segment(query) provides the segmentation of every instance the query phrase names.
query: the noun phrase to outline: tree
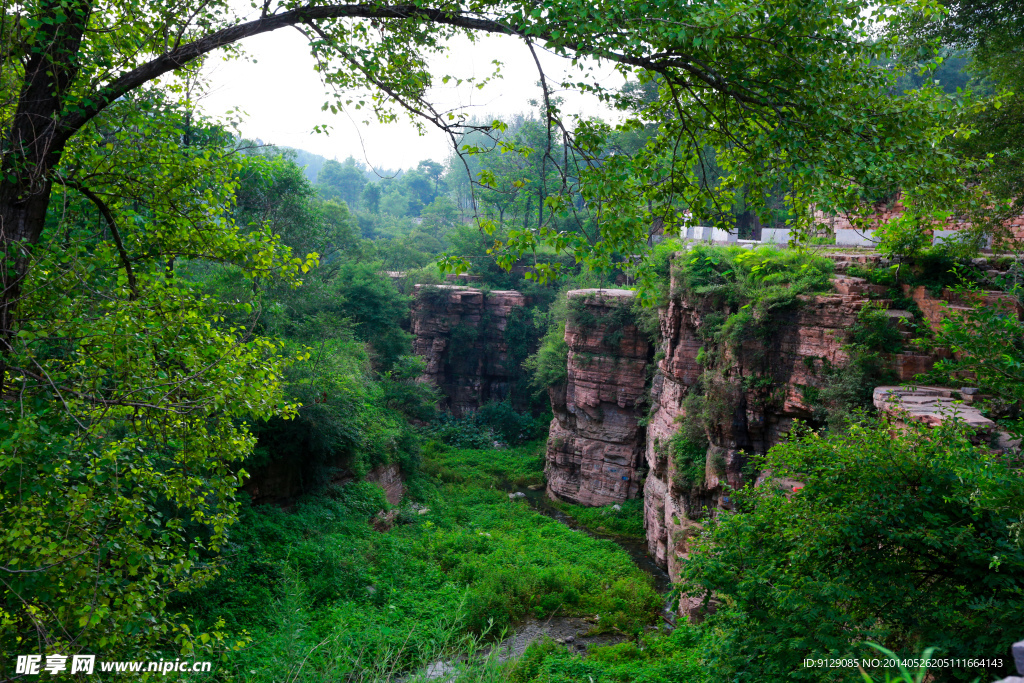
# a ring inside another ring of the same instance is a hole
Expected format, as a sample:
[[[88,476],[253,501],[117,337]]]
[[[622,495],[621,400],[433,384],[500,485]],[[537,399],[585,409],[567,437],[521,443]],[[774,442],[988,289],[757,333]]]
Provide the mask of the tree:
[[[361,197],[366,210],[372,213],[378,213],[381,196],[381,188],[379,183],[371,182],[364,187]]]
[[[285,365],[279,343],[250,335],[252,306],[248,301],[220,301],[180,274],[185,258],[236,264],[229,275],[250,291],[255,280],[281,277],[294,283],[309,260],[294,261],[262,222],[241,230],[231,215],[240,173],[255,160],[238,153],[231,137],[162,99],[158,91],[128,94],[94,121],[93,136],[104,144],[73,144],[64,153],[71,172],[56,178],[60,213],[50,216],[30,254],[32,263],[19,304],[19,327],[6,356],[8,378],[0,412],[0,648],[11,653],[30,646],[37,652],[127,651],[150,652],[176,644],[184,653],[210,641],[210,634],[192,634],[185,619],[164,614],[168,593],[200,585],[216,571],[215,557],[237,512],[236,490],[244,476],[239,465],[254,445],[247,421],[295,414],[280,385]],[[268,175],[277,169],[265,158]]]
[[[355,206],[367,182],[364,171],[358,167],[354,158],[348,157],[343,164],[331,160],[324,163],[317,176],[317,182],[322,187],[322,191],[327,198],[337,198],[343,200],[351,207]]]
[[[420,4],[265,4],[256,19],[237,18],[225,1],[172,11],[132,3],[96,6],[89,0],[37,0],[17,15],[5,14],[2,27],[8,99],[4,112],[0,219],[4,222],[0,333],[6,354],[17,328],[15,305],[31,262],[28,253],[41,236],[54,184],[67,151],[89,135],[94,119],[121,98],[175,72],[194,68],[205,56],[252,36],[293,26],[307,33],[328,83],[342,91],[333,108],[349,103],[371,106],[384,120],[393,120],[395,103],[450,131],[448,120],[423,99],[430,80],[423,54],[443,49],[444,39],[457,33],[489,32],[521,36],[530,47],[539,41],[558,54],[589,54],[661,78],[662,105],[645,111],[644,115],[675,119],[651,153],[680,147],[700,131],[715,145],[732,145],[730,159],[738,180],[754,182],[758,175],[741,171],[748,160],[760,170],[768,159],[805,180],[792,194],[800,199],[823,181],[916,168],[930,158],[936,132],[931,99],[899,101],[878,96],[884,82],[867,58],[889,48],[885,41],[868,41],[874,21],[886,21],[904,8],[897,2],[869,5],[851,0],[773,1],[770,7],[749,7],[740,0],[726,0],[708,5],[624,3],[547,2],[530,10],[504,2],[436,8]],[[607,173],[622,174],[617,164],[605,164],[606,172],[588,180],[587,201],[610,192],[613,206],[628,214],[602,228],[611,241],[597,256],[634,242],[637,183],[651,184],[642,176],[613,193]],[[589,257],[590,245],[566,243],[540,229],[510,243],[512,251],[523,251],[540,237]],[[657,208],[690,185],[679,175],[657,184],[650,199]],[[601,126],[585,125],[578,148],[594,149],[595,136],[603,137]],[[355,101],[347,92],[367,86],[377,89],[368,100]],[[544,83],[547,116],[557,116]],[[889,143],[880,157],[881,142],[906,137],[896,149]],[[783,30],[783,26],[814,26],[813,32]],[[595,84],[586,86],[613,100],[615,96]],[[563,210],[568,196],[551,204]]]
[[[965,113],[977,133],[954,141],[959,153],[971,158],[985,158],[992,154],[992,163],[972,179],[981,183],[990,194],[983,208],[986,213],[1007,215],[1020,214],[1024,209],[1024,74],[1019,66],[1024,60],[1024,4],[1016,0],[948,0],[942,3],[947,10],[941,14],[911,13],[891,25],[892,32],[901,39],[902,66],[931,78],[938,78],[943,65],[960,60],[968,62],[966,70],[972,79],[965,87],[983,91],[1002,91],[1005,95],[990,106]],[[920,68],[922,62],[930,61],[934,42],[941,42],[943,63],[935,73]]]
[[[720,642],[712,665],[729,680],[862,680],[856,669],[825,671],[803,667],[804,658],[865,657],[860,644],[869,639],[905,656],[915,656],[928,646],[938,647],[935,657],[954,657],[963,650],[1005,662],[987,669],[990,678],[1009,671],[1009,645],[1019,637],[1014,615],[1024,608],[1024,556],[1020,512],[1024,507],[1024,481],[1008,460],[972,443],[964,425],[949,423],[932,430],[922,425],[863,421],[846,431],[820,435],[807,430],[770,451],[759,464],[774,477],[798,479],[805,486],[792,493],[777,489],[771,481],[734,492],[741,513],[722,515],[698,539],[694,539],[682,573],[686,588],[695,597],[715,596],[723,603],[712,621],[730,635]],[[975,680],[980,670],[961,664],[933,671],[935,680]]]
[[[435,196],[441,192],[440,185],[445,169],[444,165],[432,160],[423,160],[417,165],[417,169],[427,175],[434,183],[434,190]]]

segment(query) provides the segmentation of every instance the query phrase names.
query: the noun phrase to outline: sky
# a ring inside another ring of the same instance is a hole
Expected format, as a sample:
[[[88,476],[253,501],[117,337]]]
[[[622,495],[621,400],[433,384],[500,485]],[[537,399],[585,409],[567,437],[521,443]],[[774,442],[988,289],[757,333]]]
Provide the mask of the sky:
[[[278,145],[292,147],[341,160],[351,155],[371,168],[392,169],[413,168],[423,159],[445,160],[452,150],[449,138],[434,127],[422,138],[411,123],[365,124],[366,110],[332,113],[321,108],[331,95],[316,72],[304,37],[295,30],[281,30],[247,39],[243,44],[248,59],[227,61],[217,54],[205,66],[210,85],[200,104],[207,114],[221,118],[238,107],[243,118],[239,128],[243,136]],[[479,90],[470,85],[439,86],[431,91],[431,98],[446,108],[463,107],[471,114],[498,118],[532,110],[529,101],[542,99],[537,70],[528,49],[519,41],[507,36],[483,36],[475,44],[464,38],[451,40],[447,53],[431,61],[433,74],[483,78],[493,71],[492,59],[502,61],[501,78]],[[612,114],[593,97],[563,92],[563,113],[609,118]],[[539,50],[549,83],[558,83],[572,65],[566,60]],[[617,88],[625,81],[610,66],[591,63],[604,86]],[[312,132],[319,124],[331,127],[328,135]]]

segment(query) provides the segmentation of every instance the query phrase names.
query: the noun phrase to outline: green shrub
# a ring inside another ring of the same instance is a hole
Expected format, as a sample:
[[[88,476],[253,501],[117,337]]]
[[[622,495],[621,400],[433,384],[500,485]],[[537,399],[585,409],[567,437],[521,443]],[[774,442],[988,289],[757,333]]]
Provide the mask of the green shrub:
[[[450,446],[461,448],[471,448],[484,449],[492,448],[495,441],[510,445],[518,445],[539,438],[545,433],[548,421],[542,417],[536,418],[529,414],[517,412],[508,400],[488,402],[476,410],[470,411],[460,417],[456,417],[450,413],[441,413],[426,427],[425,432],[428,436]]]
[[[859,311],[857,322],[850,332],[850,343],[865,351],[890,353],[902,346],[902,338],[898,329],[896,320],[889,316],[886,308],[873,304],[867,304]]]
[[[669,456],[673,461],[675,468],[675,483],[685,489],[694,489],[703,485],[706,477],[706,463],[708,448],[708,443],[706,439],[696,438],[684,429],[680,429],[671,436],[668,445]]]
[[[542,339],[538,351],[524,361],[524,366],[531,374],[530,382],[540,392],[544,392],[549,387],[554,387],[567,382],[568,344],[564,341],[565,327],[564,322],[559,325],[549,329]]]
[[[536,641],[529,646],[522,656],[508,667],[508,680],[512,683],[637,683],[703,683],[715,679],[715,673],[704,657],[714,636],[683,621],[669,634],[647,633],[636,640],[607,646],[591,647],[585,656],[573,652],[548,640]]]
[[[545,441],[539,441],[496,451],[489,446],[484,449],[469,449],[450,447],[437,442],[428,442],[424,448],[424,471],[446,484],[465,484],[487,489],[539,484],[543,482]]]
[[[682,571],[690,595],[719,597],[724,607],[709,620],[709,627],[725,635],[711,654],[716,669],[725,679],[742,678],[752,662],[758,662],[758,681],[820,680],[821,671],[802,666],[803,658],[842,658],[854,650],[855,644],[868,639],[910,657],[927,645],[938,647],[937,657],[954,657],[964,651],[986,658],[1003,658],[1017,635],[1016,616],[1024,610],[1024,549],[1016,532],[1024,504],[1024,479],[1004,458],[972,445],[963,425],[946,424],[933,430],[914,423],[897,428],[892,423],[863,421],[845,432],[822,435],[807,430],[776,446],[759,463],[777,477],[790,477],[805,484],[797,493],[785,493],[770,485],[746,488],[734,495],[742,513],[718,517],[693,544]],[[958,666],[933,670],[935,681],[971,680],[982,673],[991,678],[1008,672],[1007,668],[972,669]],[[840,680],[857,680],[856,671],[832,672]]]

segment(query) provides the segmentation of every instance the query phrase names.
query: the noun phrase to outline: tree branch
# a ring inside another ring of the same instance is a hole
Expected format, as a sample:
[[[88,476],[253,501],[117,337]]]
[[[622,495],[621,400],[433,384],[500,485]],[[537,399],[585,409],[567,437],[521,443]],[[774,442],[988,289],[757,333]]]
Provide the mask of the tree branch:
[[[86,123],[121,96],[162,75],[175,70],[208,53],[247,38],[279,29],[322,19],[362,18],[367,19],[424,19],[434,23],[491,33],[512,34],[513,30],[493,20],[411,5],[386,6],[363,4],[346,5],[307,6],[227,27],[165,53],[123,75],[99,91],[91,100],[91,105],[82,107],[74,113],[63,117],[60,123],[59,141],[65,142]]]
[[[139,298],[137,283],[128,255],[117,227],[115,219],[110,209],[102,199],[92,191],[77,181],[68,180],[56,175],[55,181],[64,186],[78,191],[88,199],[97,207],[111,231],[115,244],[123,265],[131,292],[130,300],[135,300]]]
[[[310,25],[317,20],[353,18],[387,20],[415,19],[479,32],[518,35],[529,40],[551,41],[551,28],[543,30],[510,27],[498,20],[407,4],[388,6],[364,4],[306,6],[227,27],[191,42],[177,47],[126,73],[99,91],[86,105],[61,119],[57,136],[58,147],[62,145],[86,123],[117,99],[151,80],[182,67],[201,56],[249,37],[300,24]],[[557,52],[575,52],[666,75],[677,69],[687,72],[713,90],[745,104],[774,108],[785,103],[772,101],[768,96],[742,92],[716,73],[701,69],[683,55],[661,55],[661,59],[625,54],[576,42],[557,42]]]

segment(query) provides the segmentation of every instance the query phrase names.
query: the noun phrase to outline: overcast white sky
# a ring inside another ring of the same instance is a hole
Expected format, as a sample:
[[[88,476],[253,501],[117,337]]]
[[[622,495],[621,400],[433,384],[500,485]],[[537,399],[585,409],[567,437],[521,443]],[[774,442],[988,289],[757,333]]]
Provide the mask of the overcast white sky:
[[[250,59],[227,62],[216,56],[209,60],[206,68],[213,85],[201,104],[207,113],[219,117],[237,106],[245,115],[240,130],[244,136],[279,145],[298,148],[340,160],[351,155],[374,168],[411,168],[424,159],[444,160],[450,152],[449,139],[435,128],[421,138],[410,123],[364,125],[366,110],[335,114],[320,110],[329,95],[315,70],[304,37],[296,31],[281,30],[249,39],[243,45]],[[492,72],[491,59],[503,61],[502,78],[481,90],[466,85],[437,87],[432,98],[446,107],[464,106],[479,116],[508,115],[531,110],[528,100],[541,98],[537,72],[530,53],[521,42],[506,36],[484,36],[475,45],[462,38],[452,43],[447,54],[433,63],[434,74],[482,78]],[[580,113],[590,116],[611,116],[594,98],[561,92],[566,101],[562,110],[567,114]],[[550,54],[539,52],[550,82],[557,84],[571,64]],[[604,85],[619,88],[624,80],[609,66],[598,67]],[[326,124],[333,129],[329,135],[312,133],[314,126]]]

